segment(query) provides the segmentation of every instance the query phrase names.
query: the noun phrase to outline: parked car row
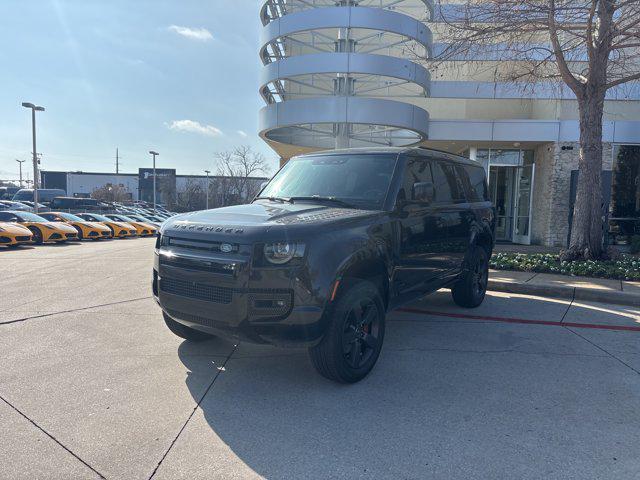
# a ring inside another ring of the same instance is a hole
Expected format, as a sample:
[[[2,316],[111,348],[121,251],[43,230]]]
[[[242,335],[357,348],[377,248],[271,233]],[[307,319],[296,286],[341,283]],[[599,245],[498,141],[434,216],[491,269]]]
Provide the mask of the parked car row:
[[[112,214],[102,215],[91,213],[83,213],[76,215],[64,212],[47,212],[37,215],[31,212],[14,210],[0,211],[0,244],[9,247],[16,247],[26,244],[61,243],[69,241],[79,241],[88,239],[96,241],[102,239],[140,237],[148,237],[157,235],[159,228],[151,223],[134,219],[124,215]]]

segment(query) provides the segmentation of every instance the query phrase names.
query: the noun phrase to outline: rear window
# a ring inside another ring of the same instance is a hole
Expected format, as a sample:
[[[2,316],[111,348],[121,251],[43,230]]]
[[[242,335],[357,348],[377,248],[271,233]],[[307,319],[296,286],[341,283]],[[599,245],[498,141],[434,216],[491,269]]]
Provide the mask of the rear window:
[[[457,165],[455,168],[466,198],[468,202],[480,202],[488,200],[488,193],[486,185],[486,178],[484,169],[481,167],[477,167],[465,165]]]
[[[448,163],[437,161],[431,162],[435,191],[435,202],[444,204],[465,202],[464,189],[459,178],[456,174],[454,165]]]

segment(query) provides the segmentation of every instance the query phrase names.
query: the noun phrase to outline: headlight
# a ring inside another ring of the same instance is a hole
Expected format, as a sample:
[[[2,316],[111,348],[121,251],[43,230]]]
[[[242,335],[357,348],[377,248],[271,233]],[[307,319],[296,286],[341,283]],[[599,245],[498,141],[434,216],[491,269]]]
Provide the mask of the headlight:
[[[287,263],[294,258],[304,256],[304,244],[281,242],[277,243],[265,244],[263,251],[265,259],[270,263],[277,265],[282,265]]]

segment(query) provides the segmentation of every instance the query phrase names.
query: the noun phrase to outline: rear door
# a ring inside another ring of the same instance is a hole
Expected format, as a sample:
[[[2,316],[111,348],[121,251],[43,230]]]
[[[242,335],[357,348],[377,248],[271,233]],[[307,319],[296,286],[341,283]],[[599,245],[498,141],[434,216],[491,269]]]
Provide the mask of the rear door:
[[[449,277],[457,274],[462,264],[466,250],[465,242],[468,229],[468,221],[465,217],[468,207],[461,182],[456,172],[454,163],[443,158],[436,158],[431,162],[435,188],[435,202],[440,220],[447,227],[442,229],[442,260],[445,280]]]

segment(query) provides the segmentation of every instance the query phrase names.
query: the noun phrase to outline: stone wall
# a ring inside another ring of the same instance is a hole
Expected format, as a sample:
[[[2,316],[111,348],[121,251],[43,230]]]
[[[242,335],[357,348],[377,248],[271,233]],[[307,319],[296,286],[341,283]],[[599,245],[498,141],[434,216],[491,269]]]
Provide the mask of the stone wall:
[[[534,189],[532,220],[532,243],[548,246],[559,247],[566,247],[569,225],[568,221],[569,215],[571,171],[578,169],[579,153],[579,145],[575,142],[559,143],[545,144],[538,147],[535,152],[536,174]],[[606,142],[603,146],[603,170],[611,170],[613,161],[612,144]]]

